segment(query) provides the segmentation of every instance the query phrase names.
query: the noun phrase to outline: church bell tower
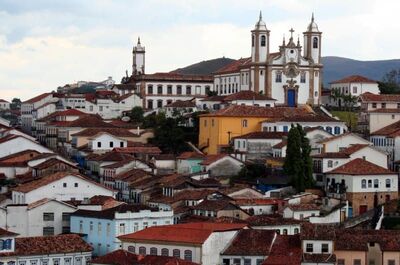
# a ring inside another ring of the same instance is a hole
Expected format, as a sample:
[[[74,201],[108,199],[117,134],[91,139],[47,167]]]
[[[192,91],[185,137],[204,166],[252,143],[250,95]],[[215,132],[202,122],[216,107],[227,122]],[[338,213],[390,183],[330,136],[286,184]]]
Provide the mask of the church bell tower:
[[[140,37],[138,39],[137,45],[133,47],[133,52],[132,50],[133,55],[133,59],[132,72],[133,75],[140,75],[145,74],[145,47],[141,46]]]

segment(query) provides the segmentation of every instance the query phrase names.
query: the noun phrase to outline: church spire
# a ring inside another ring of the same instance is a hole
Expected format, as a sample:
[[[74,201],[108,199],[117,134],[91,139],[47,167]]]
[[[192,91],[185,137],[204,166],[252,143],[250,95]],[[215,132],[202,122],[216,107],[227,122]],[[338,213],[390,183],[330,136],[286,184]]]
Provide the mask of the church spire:
[[[260,9],[259,17],[259,21],[262,21],[262,11]]]
[[[311,22],[314,22],[314,12],[312,12],[312,15]]]
[[[140,35],[138,38],[137,45],[138,45],[142,44],[140,42]]]

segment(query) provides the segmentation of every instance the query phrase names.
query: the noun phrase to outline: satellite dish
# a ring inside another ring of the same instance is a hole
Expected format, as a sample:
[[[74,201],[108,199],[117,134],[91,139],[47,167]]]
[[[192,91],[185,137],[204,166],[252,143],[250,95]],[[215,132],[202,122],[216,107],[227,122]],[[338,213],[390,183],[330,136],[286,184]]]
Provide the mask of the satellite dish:
[[[124,116],[120,119],[125,122],[128,122],[132,119],[128,116]]]

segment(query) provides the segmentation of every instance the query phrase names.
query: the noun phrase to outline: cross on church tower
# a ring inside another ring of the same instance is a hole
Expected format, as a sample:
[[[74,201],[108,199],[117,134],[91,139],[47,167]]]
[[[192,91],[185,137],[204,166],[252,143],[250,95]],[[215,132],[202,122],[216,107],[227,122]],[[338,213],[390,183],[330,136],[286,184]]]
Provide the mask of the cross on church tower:
[[[292,27],[289,31],[291,34],[291,39],[293,39],[293,35],[294,31]]]

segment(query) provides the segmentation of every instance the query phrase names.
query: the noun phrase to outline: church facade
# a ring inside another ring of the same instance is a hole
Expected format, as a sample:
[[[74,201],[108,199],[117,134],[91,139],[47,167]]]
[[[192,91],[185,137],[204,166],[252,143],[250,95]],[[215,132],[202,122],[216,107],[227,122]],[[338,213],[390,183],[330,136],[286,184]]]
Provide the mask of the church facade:
[[[321,43],[322,34],[319,30],[313,16],[305,32],[303,32],[304,39],[302,48],[299,38],[295,43],[293,36],[294,29],[290,29],[290,37],[287,43],[284,38],[278,52],[270,53],[270,32],[267,28],[260,13],[259,19],[251,33],[251,57],[240,59],[228,65],[214,73],[214,85],[213,89],[220,95],[226,95],[245,90],[251,90],[257,93],[261,93],[276,100],[276,105],[293,107],[306,104],[311,105],[320,105],[321,99],[322,82]]]

